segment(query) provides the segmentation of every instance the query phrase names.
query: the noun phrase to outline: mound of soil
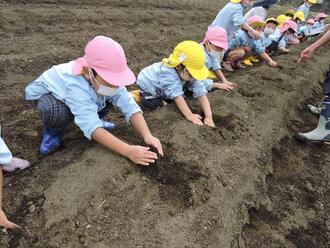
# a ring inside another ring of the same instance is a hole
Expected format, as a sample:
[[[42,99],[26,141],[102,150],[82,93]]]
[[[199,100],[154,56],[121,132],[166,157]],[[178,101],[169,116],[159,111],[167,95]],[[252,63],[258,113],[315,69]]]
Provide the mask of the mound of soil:
[[[113,37],[124,46],[131,68],[137,73],[144,67],[165,57],[178,42],[187,39],[199,41],[224,1],[136,0],[78,1],[67,0],[23,1],[0,1],[0,79],[1,122],[6,140],[14,154],[32,161],[32,167],[25,171],[6,175],[4,193],[4,208],[11,219],[23,226],[22,230],[1,234],[0,246],[8,248],[55,247],[215,247],[227,248],[258,247],[330,247],[329,147],[325,145],[307,144],[294,140],[295,132],[312,130],[318,119],[306,110],[306,103],[318,104],[321,100],[321,84],[329,65],[329,47],[325,47],[307,62],[297,66],[298,53],[308,44],[291,47],[291,54],[274,57],[284,68],[274,70],[263,63],[227,76],[231,80],[240,86],[233,92],[216,91],[209,95],[217,128],[198,127],[186,121],[171,104],[158,111],[144,113],[153,134],[162,140],[166,155],[153,166],[146,168],[137,167],[125,159],[106,150],[96,143],[86,140],[78,128],[71,126],[66,133],[64,148],[49,157],[40,157],[37,152],[40,140],[41,124],[33,103],[25,102],[23,92],[26,84],[52,65],[69,61],[82,55],[84,46],[91,37],[101,34]],[[143,144],[120,114],[115,111],[107,116],[119,125],[114,134],[130,143]],[[190,107],[197,113],[197,102],[189,101]]]

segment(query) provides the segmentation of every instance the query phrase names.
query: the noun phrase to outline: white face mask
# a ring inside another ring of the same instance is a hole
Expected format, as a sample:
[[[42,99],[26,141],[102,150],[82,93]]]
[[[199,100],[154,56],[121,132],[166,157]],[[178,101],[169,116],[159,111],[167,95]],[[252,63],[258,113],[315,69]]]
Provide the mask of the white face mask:
[[[104,96],[106,96],[113,97],[117,92],[117,88],[106,86],[105,86],[98,82],[93,73],[90,68],[89,71],[89,75],[91,80],[93,78],[94,80],[98,85],[99,86],[97,90],[96,90],[95,86],[94,88],[97,94]]]
[[[265,28],[264,33],[264,34],[268,36],[274,33],[274,30],[271,28]]]
[[[210,44],[208,42],[207,46],[208,46],[207,52],[212,58],[220,63],[222,60],[224,56],[224,51],[221,52],[215,51],[212,49]]]
[[[184,81],[189,81],[193,80],[193,78],[190,74],[186,68],[182,70],[179,74],[180,78]]]

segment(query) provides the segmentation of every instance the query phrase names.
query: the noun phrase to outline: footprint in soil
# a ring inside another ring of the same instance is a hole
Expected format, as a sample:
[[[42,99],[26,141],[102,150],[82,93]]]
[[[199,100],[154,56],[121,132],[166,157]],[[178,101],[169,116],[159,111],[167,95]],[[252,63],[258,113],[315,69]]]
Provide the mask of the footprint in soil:
[[[154,165],[147,167],[139,167],[138,170],[144,174],[156,184],[158,185],[160,198],[165,202],[173,206],[178,209],[186,209],[193,205],[204,203],[208,201],[210,190],[209,190],[206,176],[202,174],[199,167],[191,163],[189,164],[178,162],[174,160],[172,154],[168,148],[164,157],[159,156],[159,158]],[[151,150],[155,151],[152,147]]]

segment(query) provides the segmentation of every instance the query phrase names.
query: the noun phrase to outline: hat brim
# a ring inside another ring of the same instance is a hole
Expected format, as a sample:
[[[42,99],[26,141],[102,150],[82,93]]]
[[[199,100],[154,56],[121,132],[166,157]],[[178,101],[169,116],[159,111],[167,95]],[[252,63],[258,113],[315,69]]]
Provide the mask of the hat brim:
[[[205,65],[200,69],[196,69],[186,66],[187,69],[193,78],[197,80],[203,80],[207,78],[209,74],[209,71]]]
[[[289,26],[284,26],[280,28],[280,30],[282,33],[290,29],[294,31],[294,33],[296,33],[298,32],[291,27]]]
[[[213,45],[215,46],[223,49],[226,50],[228,49],[228,43],[225,41],[213,40],[208,41]]]
[[[136,78],[133,72],[127,67],[124,71],[117,73],[110,72],[107,70],[97,68],[93,68],[102,79],[111,85],[118,86],[128,86],[133,84],[136,82]]]
[[[267,24],[272,23],[276,25],[277,27],[279,24],[279,22],[275,20],[270,20],[265,23]]]
[[[263,27],[267,24],[264,22],[253,22],[255,23],[251,23],[250,25],[252,28],[256,28]]]

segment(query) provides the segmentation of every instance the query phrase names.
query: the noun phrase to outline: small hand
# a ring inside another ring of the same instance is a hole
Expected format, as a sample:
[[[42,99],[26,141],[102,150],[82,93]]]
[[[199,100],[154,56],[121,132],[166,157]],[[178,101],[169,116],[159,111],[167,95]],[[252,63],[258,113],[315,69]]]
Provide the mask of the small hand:
[[[8,220],[4,212],[2,211],[4,210],[0,210],[0,226],[6,227],[4,228],[6,229],[10,229],[21,228],[21,227],[14,223]]]
[[[229,91],[233,90],[237,85],[235,85],[237,84],[229,81],[225,81],[221,83],[216,83],[216,87],[217,89],[221,89]]]
[[[212,117],[205,117],[204,122],[204,124],[211,127],[215,127],[214,121],[213,121]]]
[[[268,65],[272,67],[277,67],[278,64],[274,61],[272,60],[268,62]]]
[[[164,156],[162,146],[160,140],[155,137],[151,135],[145,138],[145,143],[152,146],[156,148],[158,152],[161,156]]]
[[[203,126],[201,125],[203,125],[202,118],[200,115],[196,114],[194,114],[192,113],[191,115],[187,117],[187,119],[197,125]]]
[[[147,147],[131,145],[129,148],[127,155],[128,158],[136,164],[147,166],[151,165],[150,164],[150,163],[154,163],[157,158],[157,154],[148,150],[151,148]]]
[[[262,36],[260,32],[255,30],[254,31],[253,33],[256,39],[261,39]]]

